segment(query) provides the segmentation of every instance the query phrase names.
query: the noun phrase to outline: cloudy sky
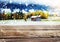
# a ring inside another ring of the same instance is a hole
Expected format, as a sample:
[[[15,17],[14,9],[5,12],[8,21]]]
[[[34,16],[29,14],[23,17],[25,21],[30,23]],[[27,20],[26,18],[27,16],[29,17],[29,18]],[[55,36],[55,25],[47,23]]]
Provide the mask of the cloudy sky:
[[[42,4],[55,8],[55,11],[58,12],[59,11],[60,13],[60,0],[0,0],[1,1],[7,1],[11,3],[14,2],[18,3],[22,4],[20,3],[31,4],[29,3],[38,4]]]
[[[49,5],[55,7],[60,7],[59,3],[60,5],[60,0],[1,0],[4,1],[14,2],[21,3],[28,3],[26,4],[30,3],[39,4],[44,4]]]

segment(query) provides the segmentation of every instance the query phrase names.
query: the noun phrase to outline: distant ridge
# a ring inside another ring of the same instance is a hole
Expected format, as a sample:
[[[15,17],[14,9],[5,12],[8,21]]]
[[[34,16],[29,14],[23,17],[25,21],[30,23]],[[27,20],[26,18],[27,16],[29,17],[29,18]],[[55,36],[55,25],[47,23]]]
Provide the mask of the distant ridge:
[[[16,3],[12,2],[14,3],[4,2],[0,1],[0,8],[4,8],[3,9],[7,8],[8,10],[8,8],[12,10],[13,12],[13,9],[17,9],[24,10],[28,12],[30,9],[39,10],[44,10],[48,11],[50,7],[45,5],[33,4],[28,4],[26,7],[26,4],[22,4]],[[28,10],[25,10],[26,9]]]

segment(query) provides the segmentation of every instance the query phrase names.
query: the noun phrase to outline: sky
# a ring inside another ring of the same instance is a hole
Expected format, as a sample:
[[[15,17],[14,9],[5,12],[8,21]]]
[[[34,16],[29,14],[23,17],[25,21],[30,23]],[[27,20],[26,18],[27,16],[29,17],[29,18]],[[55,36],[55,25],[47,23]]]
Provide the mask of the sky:
[[[26,3],[27,4],[31,3],[38,4],[42,4],[49,5],[53,7],[60,7],[59,3],[60,5],[60,0],[0,0],[3,1],[9,1],[11,3],[12,2],[16,2],[21,4],[22,3]]]
[[[36,4],[43,4],[47,6],[49,6],[53,8],[55,8],[55,12],[59,12],[58,11],[60,12],[60,0],[0,0],[1,1],[7,1],[11,3],[14,2],[22,4],[23,3],[27,5],[31,3]]]

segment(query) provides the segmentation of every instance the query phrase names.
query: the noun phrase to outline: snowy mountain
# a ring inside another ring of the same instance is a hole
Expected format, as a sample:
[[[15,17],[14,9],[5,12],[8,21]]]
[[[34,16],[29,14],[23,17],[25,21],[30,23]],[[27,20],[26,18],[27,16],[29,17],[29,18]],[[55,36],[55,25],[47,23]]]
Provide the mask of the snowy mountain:
[[[29,5],[23,4],[16,3],[12,2],[14,3],[4,2],[0,1],[0,8],[5,9],[6,8],[7,9],[11,9],[12,12],[14,9],[20,9],[20,11],[24,10],[28,12],[29,12],[30,9],[39,10],[46,10],[47,11],[51,8],[49,6],[37,4],[27,4]]]

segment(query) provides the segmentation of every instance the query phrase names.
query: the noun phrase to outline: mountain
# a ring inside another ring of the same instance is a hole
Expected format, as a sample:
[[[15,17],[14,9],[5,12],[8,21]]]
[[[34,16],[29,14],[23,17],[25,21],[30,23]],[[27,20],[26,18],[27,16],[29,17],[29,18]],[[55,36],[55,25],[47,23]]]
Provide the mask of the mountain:
[[[50,7],[45,5],[35,4],[27,4],[29,5],[24,4],[14,3],[4,2],[0,2],[0,8],[4,8],[2,9],[6,8],[9,9],[7,8],[11,9],[12,12],[14,9],[20,9],[22,12],[23,8],[25,11],[25,8],[27,12],[28,11],[31,9],[38,10],[47,10],[45,11],[49,10]]]

